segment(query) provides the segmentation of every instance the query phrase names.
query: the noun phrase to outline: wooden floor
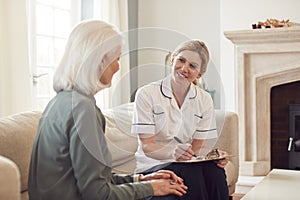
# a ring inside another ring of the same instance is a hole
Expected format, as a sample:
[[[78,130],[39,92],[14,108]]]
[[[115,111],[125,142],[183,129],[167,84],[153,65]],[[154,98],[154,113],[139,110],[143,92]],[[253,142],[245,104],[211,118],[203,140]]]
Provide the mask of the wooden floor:
[[[232,200],[239,200],[245,195],[243,194],[233,194],[232,197],[233,197]]]

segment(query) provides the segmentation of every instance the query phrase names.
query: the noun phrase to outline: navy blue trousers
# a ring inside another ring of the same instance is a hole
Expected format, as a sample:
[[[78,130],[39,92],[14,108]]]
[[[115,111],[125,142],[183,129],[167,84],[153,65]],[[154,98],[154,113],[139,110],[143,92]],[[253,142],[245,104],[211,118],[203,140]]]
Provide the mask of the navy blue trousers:
[[[228,188],[226,178],[225,170],[217,166],[215,162],[211,161],[209,162],[187,163],[170,163],[156,166],[148,170],[141,174],[145,175],[162,169],[170,170],[172,171],[184,180],[184,184],[188,187],[187,194],[181,197],[175,195],[171,195],[160,197],[153,197],[152,200],[229,200]]]

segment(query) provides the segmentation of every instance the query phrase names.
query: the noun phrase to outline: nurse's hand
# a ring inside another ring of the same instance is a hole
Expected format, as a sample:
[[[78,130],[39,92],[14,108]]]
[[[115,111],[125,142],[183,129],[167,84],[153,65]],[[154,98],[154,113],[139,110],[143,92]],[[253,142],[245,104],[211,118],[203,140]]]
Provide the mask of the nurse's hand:
[[[192,145],[188,143],[184,143],[186,144],[178,144],[174,150],[173,155],[176,161],[180,161],[191,160],[192,158],[195,154],[195,153],[192,149]]]
[[[229,160],[229,156],[227,152],[219,150],[220,156],[224,157],[225,158],[217,161],[216,162],[218,167],[222,168],[226,168],[225,167],[227,164]]]

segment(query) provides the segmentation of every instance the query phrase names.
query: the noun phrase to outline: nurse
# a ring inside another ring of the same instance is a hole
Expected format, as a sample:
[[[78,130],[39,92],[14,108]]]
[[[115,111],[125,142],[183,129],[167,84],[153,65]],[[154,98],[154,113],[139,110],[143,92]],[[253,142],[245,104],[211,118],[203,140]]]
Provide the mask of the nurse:
[[[191,160],[195,156],[204,155],[210,150],[209,141],[216,140],[218,136],[217,134],[213,102],[211,96],[197,85],[198,79],[206,72],[209,59],[209,52],[207,47],[202,41],[196,40],[192,40],[183,43],[178,46],[172,54],[170,61],[172,69],[172,73],[164,79],[151,83],[140,88],[136,93],[132,132],[138,136],[139,140],[139,146],[136,153],[137,165],[136,172],[146,174],[163,169],[171,170],[180,176],[188,187],[187,193],[182,197],[183,199],[212,200],[224,200],[229,198],[225,172],[224,168],[228,161],[228,153],[221,151],[225,159],[217,161],[191,163],[177,162]],[[164,197],[154,197],[151,199],[180,199],[172,194]]]

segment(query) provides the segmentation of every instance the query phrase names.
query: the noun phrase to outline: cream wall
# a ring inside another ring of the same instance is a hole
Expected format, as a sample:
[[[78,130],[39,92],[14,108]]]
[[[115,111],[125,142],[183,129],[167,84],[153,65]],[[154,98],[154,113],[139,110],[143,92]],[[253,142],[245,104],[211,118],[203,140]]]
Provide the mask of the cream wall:
[[[207,74],[213,77],[220,77],[218,73],[220,65],[220,39],[219,35],[220,29],[220,19],[219,0],[215,1],[195,0],[183,1],[185,0],[138,0],[138,28],[149,27],[153,27],[165,29],[169,32],[163,43],[168,43],[167,46],[171,52],[180,43],[185,39],[199,39],[205,41],[210,50],[211,60]],[[165,76],[164,64],[165,56],[167,53],[166,49],[144,50],[139,50],[138,62],[139,66],[138,86],[140,86],[152,81],[160,79]],[[215,106],[220,107],[219,95],[220,97],[219,82],[212,80],[209,83],[209,88],[217,89]],[[149,43],[156,44],[156,34],[150,34],[146,37]]]
[[[217,89],[215,107],[235,111],[235,106],[234,67],[234,51],[232,43],[224,37],[223,32],[227,30],[250,29],[252,23],[259,21],[264,21],[268,18],[289,19],[292,21],[300,22],[300,1],[296,0],[288,0],[284,1],[274,0],[264,0],[263,2],[259,0],[246,1],[232,0],[221,1],[189,0],[139,0],[138,15],[138,27],[158,27],[170,29],[184,34],[191,38],[197,38],[205,41],[211,52],[211,57],[210,70],[207,75],[209,86]],[[157,80],[163,76],[164,72],[158,64],[164,62],[164,53],[156,51],[148,53],[150,50],[139,53],[139,65],[149,64],[153,62],[157,65],[154,71],[147,66],[142,67],[143,71],[139,71],[138,84],[140,86],[152,80]],[[220,74],[222,80],[216,81],[216,77]],[[170,42],[178,43],[177,42],[170,39]],[[150,37],[149,40],[154,39]]]

